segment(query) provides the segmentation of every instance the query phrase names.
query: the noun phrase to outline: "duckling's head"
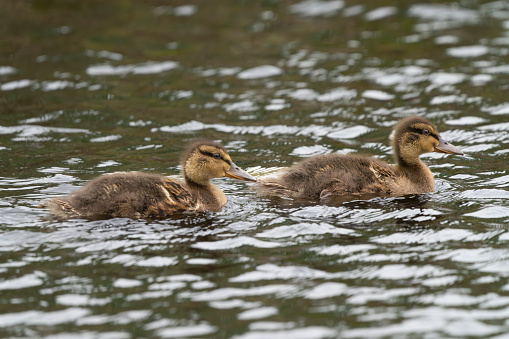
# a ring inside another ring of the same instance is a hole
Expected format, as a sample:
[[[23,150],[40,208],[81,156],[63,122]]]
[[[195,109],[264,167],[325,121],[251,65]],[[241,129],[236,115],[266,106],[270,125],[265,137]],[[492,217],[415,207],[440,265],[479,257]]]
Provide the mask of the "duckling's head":
[[[397,164],[403,166],[408,165],[410,166],[419,164],[419,156],[424,153],[435,152],[462,155],[464,154],[457,148],[443,139],[438,132],[437,128],[429,121],[421,117],[414,116],[403,119],[395,126],[392,136],[392,142]]]
[[[213,178],[227,177],[249,181],[257,181],[251,175],[234,164],[225,148],[217,143],[209,141],[199,141],[190,145],[184,154],[182,162],[182,169],[184,178],[188,184],[207,185],[209,180]]]

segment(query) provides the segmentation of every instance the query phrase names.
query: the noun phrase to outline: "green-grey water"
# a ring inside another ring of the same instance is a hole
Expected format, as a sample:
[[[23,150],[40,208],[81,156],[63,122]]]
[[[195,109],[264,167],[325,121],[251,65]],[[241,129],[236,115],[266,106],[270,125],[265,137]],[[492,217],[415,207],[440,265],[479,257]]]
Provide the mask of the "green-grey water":
[[[126,1],[0,0],[0,336],[8,338],[190,338],[509,338],[508,157],[509,4],[504,1],[265,1]],[[236,163],[258,177],[313,155],[335,152],[370,154],[392,162],[388,137],[395,122],[408,115],[420,115],[434,122],[444,138],[465,151],[465,157],[431,154],[422,156],[435,175],[435,193],[332,204],[260,197],[249,183],[223,179],[214,180],[230,199],[220,213],[193,213],[157,221],[121,219],[57,221],[38,205],[42,200],[70,193],[97,175],[119,171],[143,171],[179,176],[179,154],[192,139],[207,138],[223,143]]]

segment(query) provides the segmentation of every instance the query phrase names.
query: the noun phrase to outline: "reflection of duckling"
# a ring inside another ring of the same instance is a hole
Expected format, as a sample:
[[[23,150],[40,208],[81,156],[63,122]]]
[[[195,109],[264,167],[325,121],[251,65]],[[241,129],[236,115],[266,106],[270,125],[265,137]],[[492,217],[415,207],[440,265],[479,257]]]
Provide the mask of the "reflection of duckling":
[[[225,194],[208,180],[213,178],[226,177],[251,181],[256,181],[256,179],[233,163],[226,150],[220,145],[213,142],[202,141],[191,144],[184,154],[182,165],[183,183],[161,175],[136,172],[128,173],[117,173],[101,176],[93,180],[81,189],[66,197],[51,199],[47,204],[53,214],[66,217],[127,217],[131,218],[162,217],[182,210],[215,211],[220,211],[227,201]]]
[[[366,195],[374,195],[379,196],[413,194],[434,191],[434,182],[432,173],[429,169],[419,158],[422,153],[435,152],[463,155],[461,151],[441,138],[435,126],[426,119],[419,117],[410,117],[402,120],[395,126],[393,134],[392,143],[396,165],[390,165],[374,158],[354,155],[331,154],[316,156],[305,160],[291,167],[276,178],[269,178],[260,180],[260,189],[290,197],[311,199]]]

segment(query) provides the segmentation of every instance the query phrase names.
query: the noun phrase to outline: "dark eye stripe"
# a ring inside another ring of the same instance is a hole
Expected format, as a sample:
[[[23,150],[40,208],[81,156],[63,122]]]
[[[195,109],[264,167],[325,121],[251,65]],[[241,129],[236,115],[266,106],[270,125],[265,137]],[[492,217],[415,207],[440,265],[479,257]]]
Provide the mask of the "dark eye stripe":
[[[214,158],[214,153],[204,151],[200,149],[198,149],[201,154]],[[220,156],[221,160],[225,161],[227,164],[231,165],[231,161],[227,160]]]
[[[424,129],[415,128],[413,127],[409,127],[408,130],[410,132],[418,134],[423,134]],[[439,140],[439,139],[438,135],[432,132],[428,129],[426,130],[428,130],[430,134],[428,134],[437,140]]]

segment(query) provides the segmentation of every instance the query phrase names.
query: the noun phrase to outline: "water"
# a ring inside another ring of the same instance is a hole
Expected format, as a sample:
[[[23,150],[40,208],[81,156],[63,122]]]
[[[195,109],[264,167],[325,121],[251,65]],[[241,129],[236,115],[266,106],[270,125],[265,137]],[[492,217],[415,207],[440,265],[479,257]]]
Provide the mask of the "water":
[[[363,1],[308,1],[239,1],[175,3],[112,1],[105,3],[42,1],[0,3],[2,42],[0,46],[0,299],[0,336],[12,338],[307,338],[509,338],[509,265],[508,145],[507,58],[509,51],[509,5],[502,1],[417,2]],[[71,192],[96,175],[118,171],[142,171],[179,175],[179,153],[192,139],[207,138],[223,142],[236,163],[254,175],[264,175],[310,156],[334,152],[371,154],[392,162],[388,138],[392,125],[407,115],[421,115],[436,123],[443,137],[467,153],[464,157],[430,154],[422,157],[435,174],[436,193],[326,204],[256,196],[252,184],[224,179],[215,180],[230,200],[220,213],[191,213],[157,221],[121,219],[55,221],[38,206],[41,200]]]

